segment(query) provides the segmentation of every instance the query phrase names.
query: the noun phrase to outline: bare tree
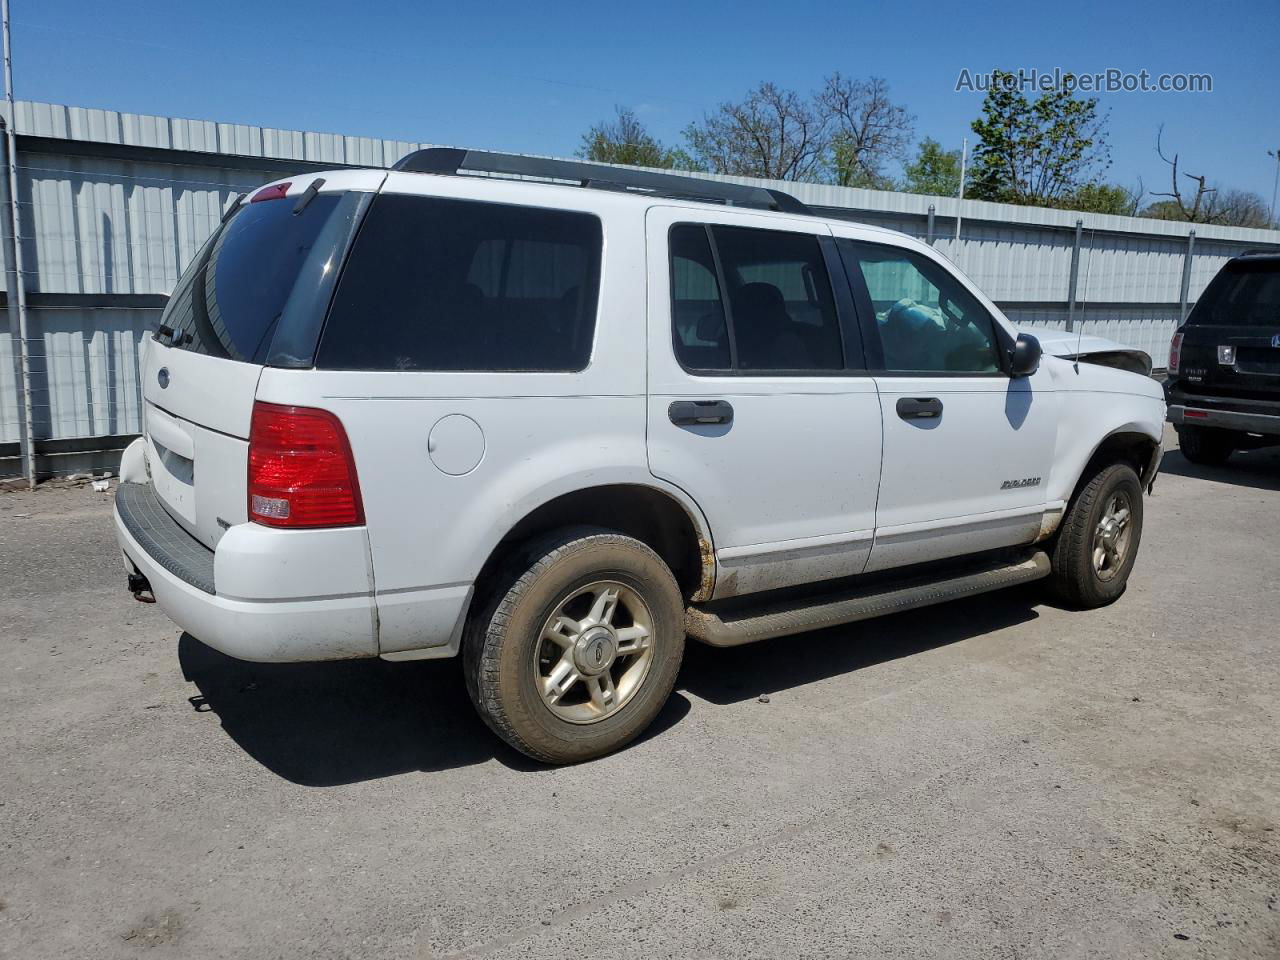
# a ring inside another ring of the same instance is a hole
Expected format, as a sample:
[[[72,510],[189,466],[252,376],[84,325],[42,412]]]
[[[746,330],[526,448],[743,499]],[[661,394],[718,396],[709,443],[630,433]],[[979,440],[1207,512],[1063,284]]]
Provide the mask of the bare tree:
[[[1218,218],[1215,222],[1230,226],[1249,227],[1265,229],[1272,227],[1272,220],[1266,201],[1256,192],[1236,189],[1218,190],[1214,195],[1213,214]]]
[[[888,83],[883,78],[871,77],[864,80],[845,77],[836,72],[826,79],[824,88],[816,97],[817,108],[828,118],[831,127],[829,160],[835,184],[846,186],[865,186],[888,188],[892,184],[883,171],[889,161],[906,160],[908,148],[913,138],[915,118],[905,108],[890,101]]]
[[[686,129],[685,135],[694,158],[706,169],[716,173],[784,180],[814,181],[821,178],[823,159],[829,143],[827,120],[820,111],[798,94],[766,82],[750,92],[740,103],[727,102]]]
[[[1216,188],[1207,186],[1207,176],[1184,173],[1182,175],[1196,184],[1196,192],[1189,206],[1180,189],[1178,176],[1179,154],[1175,153],[1171,159],[1165,155],[1162,144],[1163,124],[1158,127],[1156,150],[1159,156],[1171,169],[1171,193],[1152,192],[1152,196],[1169,198],[1181,215],[1181,219],[1191,222],[1216,222],[1207,219],[1213,196],[1216,192]]]
[[[1207,175],[1182,173],[1183,177],[1195,184],[1195,195],[1189,198],[1181,191],[1179,177],[1179,156],[1176,152],[1171,158],[1164,153],[1162,141],[1163,124],[1157,133],[1157,154],[1171,168],[1171,192],[1152,192],[1151,196],[1165,198],[1150,205],[1143,212],[1144,216],[1190,222],[1244,227],[1267,228],[1272,226],[1272,219],[1265,200],[1258,193],[1237,189],[1225,190],[1209,184]]]

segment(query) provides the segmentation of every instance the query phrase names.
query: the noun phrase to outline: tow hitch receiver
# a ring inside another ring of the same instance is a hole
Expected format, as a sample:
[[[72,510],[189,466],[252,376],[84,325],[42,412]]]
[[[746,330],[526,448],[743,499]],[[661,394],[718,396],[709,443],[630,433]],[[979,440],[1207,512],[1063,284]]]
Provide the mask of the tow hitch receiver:
[[[140,573],[133,572],[127,574],[127,581],[128,589],[136,600],[145,603],[155,603],[155,597],[148,579]]]

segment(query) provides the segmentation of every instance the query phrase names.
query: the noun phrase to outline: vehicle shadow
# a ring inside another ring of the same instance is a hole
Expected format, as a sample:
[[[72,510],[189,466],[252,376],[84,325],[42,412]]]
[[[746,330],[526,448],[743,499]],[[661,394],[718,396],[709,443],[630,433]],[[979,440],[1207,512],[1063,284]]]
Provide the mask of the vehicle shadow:
[[[1044,601],[1043,583],[1031,584],[905,613],[721,650],[690,641],[677,688],[716,704],[729,704],[794,688],[889,661],[914,655],[1038,618],[1035,607]]]
[[[519,772],[537,772],[548,768],[506,746],[479,719],[466,693],[459,660],[390,663],[376,659],[321,663],[275,664],[252,663],[227,657],[184,633],[179,641],[178,657],[184,676],[199,692],[189,700],[196,711],[216,713],[224,730],[249,756],[282,778],[304,786],[336,786],[417,771],[439,771],[496,760]],[[680,721],[690,708],[688,700],[676,693],[641,739],[657,736]]]
[[[1160,473],[1270,491],[1280,490],[1280,446],[1233,453],[1227,463],[1221,466],[1209,466],[1190,463],[1177,448],[1167,450],[1163,459]],[[1159,492],[1159,478],[1155,489]]]
[[[304,786],[335,786],[419,771],[441,771],[495,760],[518,772],[532,773],[548,769],[505,745],[480,720],[467,697],[459,660],[390,663],[376,659],[320,663],[274,664],[252,663],[225,656],[183,633],[177,653],[184,678],[197,687],[190,701],[195,711],[215,713],[228,736],[253,759],[282,778]],[[716,704],[728,704],[786,690],[960,641],[1035,619],[1044,592],[1038,583],[1001,592],[883,618],[726,649],[714,649],[690,640],[674,694],[640,741],[657,736],[679,723],[691,708],[682,690]]]

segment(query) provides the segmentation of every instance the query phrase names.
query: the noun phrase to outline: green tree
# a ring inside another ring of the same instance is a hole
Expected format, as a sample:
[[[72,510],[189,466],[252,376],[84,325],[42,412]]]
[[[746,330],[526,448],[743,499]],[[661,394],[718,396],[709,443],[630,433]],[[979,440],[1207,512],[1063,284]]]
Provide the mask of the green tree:
[[[966,195],[974,198],[1030,205],[1056,206],[1087,184],[1094,182],[1110,163],[1105,131],[1105,115],[1099,115],[1097,98],[1079,99],[1073,93],[1070,74],[1060,87],[1042,93],[1032,102],[1019,90],[1015,74],[995,70],[979,116],[971,125],[980,140],[976,146]]]
[[[1129,216],[1136,216],[1143,192],[1139,189],[1136,193],[1118,185],[1099,183],[1086,183],[1064,198],[1060,205],[1064,208],[1077,211]]]
[[[953,197],[958,196],[961,174],[961,150],[944,150],[939,142],[927,136],[919,145],[915,158],[905,165],[905,178],[902,188],[905,192],[938,196]]]
[[[669,150],[653,137],[631,109],[618,106],[615,119],[594,125],[583,136],[578,155],[593,162],[664,168],[676,166],[683,159],[687,167],[688,158],[684,151]]]

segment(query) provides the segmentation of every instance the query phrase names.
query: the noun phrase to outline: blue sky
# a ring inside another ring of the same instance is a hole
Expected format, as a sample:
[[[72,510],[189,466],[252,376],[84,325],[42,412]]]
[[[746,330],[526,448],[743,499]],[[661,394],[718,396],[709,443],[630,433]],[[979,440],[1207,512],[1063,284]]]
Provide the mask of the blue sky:
[[[1171,0],[1149,4],[1079,2],[993,5],[919,2],[670,3],[431,3],[243,2],[12,0],[15,86],[19,98],[130,111],[541,153],[568,154],[577,148],[582,131],[621,103],[635,108],[658,137],[673,142],[690,119],[766,79],[802,91],[812,90],[833,69],[852,76],[880,75],[917,118],[916,133],[958,147],[981,103],[981,94],[953,91],[960,69],[1017,68],[1211,73],[1212,94],[1108,94],[1100,99],[1110,112],[1111,180],[1133,187],[1141,176],[1148,190],[1167,190],[1168,170],[1153,152],[1157,126],[1164,122],[1166,145],[1181,152],[1183,169],[1271,198],[1275,163],[1265,151],[1280,148],[1280,2],[1247,0],[1225,9]]]

